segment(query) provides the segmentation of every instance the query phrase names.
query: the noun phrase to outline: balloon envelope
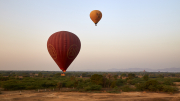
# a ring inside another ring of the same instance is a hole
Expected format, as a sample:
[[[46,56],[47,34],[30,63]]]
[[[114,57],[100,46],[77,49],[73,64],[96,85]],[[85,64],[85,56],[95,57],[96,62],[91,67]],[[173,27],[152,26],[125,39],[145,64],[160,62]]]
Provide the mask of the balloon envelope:
[[[90,16],[91,20],[95,23],[95,25],[99,22],[102,17],[102,13],[98,10],[93,10],[92,12],[91,10]]]
[[[78,37],[74,34],[70,32],[66,31],[60,31],[55,33],[50,36],[47,42],[47,48],[50,55],[62,71],[65,72],[66,70],[76,57],[77,56],[79,52],[81,47],[81,43]]]

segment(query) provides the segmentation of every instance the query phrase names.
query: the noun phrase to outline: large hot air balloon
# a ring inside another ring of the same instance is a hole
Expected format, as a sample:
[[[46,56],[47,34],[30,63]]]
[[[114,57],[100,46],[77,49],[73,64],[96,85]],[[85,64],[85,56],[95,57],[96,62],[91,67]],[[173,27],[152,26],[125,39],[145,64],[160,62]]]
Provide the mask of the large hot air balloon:
[[[95,24],[97,27],[97,24],[100,20],[102,17],[102,13],[98,10],[93,10],[92,12],[91,10],[90,17],[91,19]]]
[[[75,59],[79,52],[81,47],[81,43],[78,37],[74,34],[70,32],[66,31],[60,31],[55,33],[50,36],[47,42],[47,48],[50,55],[62,71],[65,72],[69,66],[73,61]]]

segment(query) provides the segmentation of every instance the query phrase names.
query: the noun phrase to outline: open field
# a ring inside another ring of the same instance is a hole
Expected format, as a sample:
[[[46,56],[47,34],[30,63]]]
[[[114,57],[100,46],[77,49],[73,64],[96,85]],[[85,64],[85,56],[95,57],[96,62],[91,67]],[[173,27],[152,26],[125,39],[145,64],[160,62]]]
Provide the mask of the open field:
[[[156,93],[138,92],[122,92],[117,94],[113,93],[89,93],[71,92],[39,92],[32,90],[25,90],[20,93],[19,91],[2,91],[2,94],[0,94],[0,101],[86,101],[84,100],[89,101],[180,101],[180,93],[173,94],[161,93]]]

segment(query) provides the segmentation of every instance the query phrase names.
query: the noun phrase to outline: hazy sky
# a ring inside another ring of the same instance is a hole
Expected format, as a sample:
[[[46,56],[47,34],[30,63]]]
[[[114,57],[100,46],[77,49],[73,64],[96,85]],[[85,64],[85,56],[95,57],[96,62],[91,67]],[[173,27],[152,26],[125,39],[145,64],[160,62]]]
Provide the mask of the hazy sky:
[[[81,49],[79,54],[77,57],[67,70],[68,71],[91,70],[105,70],[113,68],[121,69],[130,68],[149,68],[154,69],[169,68],[173,67],[180,68],[180,0],[0,0],[0,70],[60,70],[47,51],[47,41],[50,35],[58,31],[70,31],[77,35],[81,41]],[[89,15],[92,10],[101,10],[103,17],[96,27],[91,20]]]

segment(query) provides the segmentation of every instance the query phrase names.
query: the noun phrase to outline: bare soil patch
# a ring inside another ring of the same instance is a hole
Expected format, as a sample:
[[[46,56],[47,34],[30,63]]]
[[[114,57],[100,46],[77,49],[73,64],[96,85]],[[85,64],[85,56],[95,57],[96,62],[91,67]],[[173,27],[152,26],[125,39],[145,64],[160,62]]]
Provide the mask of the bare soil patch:
[[[180,101],[180,93],[173,94],[159,93],[155,93],[137,92],[124,92],[116,94],[112,93],[90,93],[72,92],[57,92],[53,91],[49,92],[39,92],[32,90],[25,90],[27,91],[22,91],[20,94],[20,91],[2,91],[2,94],[0,94],[0,101],[86,101],[84,100],[89,101]]]
[[[180,86],[180,82],[173,82],[176,86]]]

